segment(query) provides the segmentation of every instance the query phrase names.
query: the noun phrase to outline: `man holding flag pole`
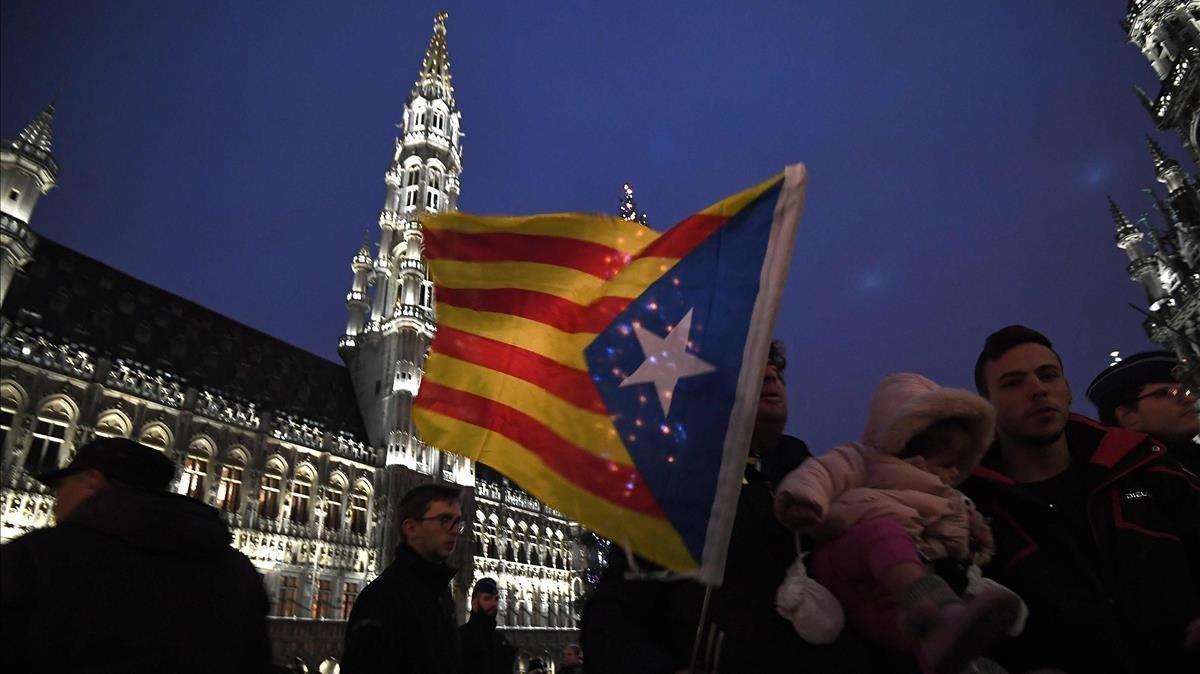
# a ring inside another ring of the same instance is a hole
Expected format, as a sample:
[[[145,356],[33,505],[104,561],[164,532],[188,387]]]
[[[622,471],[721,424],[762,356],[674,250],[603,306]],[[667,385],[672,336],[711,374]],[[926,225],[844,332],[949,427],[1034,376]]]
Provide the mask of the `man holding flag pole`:
[[[768,363],[773,329],[804,199],[807,175],[803,165],[794,165],[770,180],[721,201],[659,235],[638,224],[611,217],[565,214],[495,219],[451,212],[423,219],[425,251],[437,298],[438,326],[413,414],[424,441],[489,465],[507,475],[540,500],[662,569],[665,575],[716,587],[726,579],[726,558],[765,380],[772,376]],[[591,668],[597,652],[585,644]]]

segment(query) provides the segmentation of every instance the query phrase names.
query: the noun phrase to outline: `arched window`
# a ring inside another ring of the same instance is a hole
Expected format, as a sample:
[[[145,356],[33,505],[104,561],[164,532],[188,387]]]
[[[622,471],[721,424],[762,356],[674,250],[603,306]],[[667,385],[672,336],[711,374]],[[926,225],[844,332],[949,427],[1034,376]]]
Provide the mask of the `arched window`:
[[[144,426],[139,436],[139,442],[160,451],[164,451],[171,446],[172,439],[172,435],[169,429],[162,422],[152,422]]]
[[[10,432],[16,425],[16,418],[25,404],[26,396],[21,387],[14,382],[4,382],[0,387],[0,449],[4,449],[7,445]]]
[[[355,487],[350,498],[350,514],[351,518],[350,527],[352,532],[356,534],[365,534],[367,530],[369,511],[369,503],[370,495],[366,486],[360,481]]]
[[[112,409],[101,414],[96,423],[94,429],[95,435],[102,437],[121,437],[126,438],[130,436],[132,429],[132,423],[128,416],[120,410]]]
[[[26,471],[35,474],[46,472],[56,469],[59,465],[59,455],[66,438],[68,429],[73,421],[77,410],[71,400],[60,396],[47,401],[38,412],[32,439],[24,464]]]
[[[228,512],[237,512],[240,503],[240,499],[245,460],[240,452],[230,453],[229,459],[219,468],[219,479],[215,504],[218,509]]]
[[[324,522],[324,529],[332,531],[340,531],[344,504],[346,479],[339,474],[335,474],[330,478],[328,486],[324,489],[326,512]]]
[[[291,520],[299,524],[307,524],[311,513],[311,504],[314,476],[311,468],[304,466],[299,469],[293,481],[290,515]]]
[[[421,170],[419,165],[411,165],[405,171],[405,185],[409,187],[419,186],[420,181],[420,174]]]
[[[193,440],[189,446],[184,463],[184,469],[180,479],[179,492],[192,498],[203,501],[205,496],[205,485],[210,459],[213,453],[213,444],[206,438],[200,437]]]
[[[279,459],[272,459],[267,465],[262,475],[260,485],[258,511],[259,516],[268,519],[273,519],[278,516],[280,504],[280,492],[285,466]]]

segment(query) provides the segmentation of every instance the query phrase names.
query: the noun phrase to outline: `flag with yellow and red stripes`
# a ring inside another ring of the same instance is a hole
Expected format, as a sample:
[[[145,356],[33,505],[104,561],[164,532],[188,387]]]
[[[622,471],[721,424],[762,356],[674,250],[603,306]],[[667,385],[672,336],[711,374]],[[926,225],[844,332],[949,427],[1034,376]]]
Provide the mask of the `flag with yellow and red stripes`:
[[[566,214],[500,218],[451,213],[424,218],[425,255],[435,287],[438,329],[414,406],[414,418],[425,442],[492,466],[565,515],[668,569],[719,585],[779,301],[804,200],[807,172],[797,164],[770,180],[721,201],[660,234],[638,223],[605,216]]]

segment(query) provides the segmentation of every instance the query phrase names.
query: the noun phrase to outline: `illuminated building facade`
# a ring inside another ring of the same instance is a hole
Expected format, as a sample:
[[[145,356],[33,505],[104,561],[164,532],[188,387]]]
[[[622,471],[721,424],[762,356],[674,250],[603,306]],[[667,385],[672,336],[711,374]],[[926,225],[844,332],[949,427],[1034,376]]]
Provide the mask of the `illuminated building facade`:
[[[1149,301],[1148,314],[1143,325],[1150,339],[1178,355],[1178,379],[1194,391],[1200,391],[1200,184],[1173,159],[1169,157],[1153,138],[1148,138],[1152,167],[1162,190],[1150,190],[1162,226],[1152,225],[1146,217],[1133,222],[1110,197],[1109,206],[1116,225],[1116,243],[1131,259],[1127,268],[1130,278],[1141,285]],[[1146,56],[1160,81],[1160,90],[1154,99],[1139,89],[1139,95],[1159,130],[1176,132],[1195,164],[1200,158],[1197,141],[1200,122],[1200,1],[1131,0],[1124,24],[1130,40]]]
[[[470,587],[482,576],[496,577],[500,588],[499,625],[524,654],[553,662],[564,644],[577,640],[576,619],[583,587],[578,527],[492,470],[422,443],[412,426],[411,403],[418,389],[426,351],[436,329],[434,291],[425,271],[419,215],[456,209],[462,165],[461,118],[453,97],[446,40],[446,14],[438,14],[420,73],[406,103],[389,170],[376,250],[366,244],[352,257],[347,328],[338,345],[346,366],[320,358],[37,235],[30,227],[36,201],[57,184],[58,166],[52,153],[53,103],[17,136],[0,140],[0,446],[2,453],[0,536],[5,541],[52,522],[52,494],[29,476],[68,463],[78,447],[97,436],[126,436],[166,452],[180,467],[172,489],[217,507],[233,533],[233,543],[261,570],[272,605],[271,633],[278,663],[331,672],[340,654],[346,618],[359,591],[389,563],[395,543],[390,515],[399,497],[414,485],[435,480],[462,485],[467,526],[452,562],[462,569],[451,584],[463,622],[468,611]]]

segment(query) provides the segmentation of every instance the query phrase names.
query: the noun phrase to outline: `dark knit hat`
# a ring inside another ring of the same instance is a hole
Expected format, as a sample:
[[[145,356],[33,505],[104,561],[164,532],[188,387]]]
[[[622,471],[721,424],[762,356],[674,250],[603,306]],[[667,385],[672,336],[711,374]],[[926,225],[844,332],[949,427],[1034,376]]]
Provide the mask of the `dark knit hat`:
[[[1086,396],[1098,409],[1102,421],[1112,423],[1111,417],[1117,406],[1128,402],[1128,397],[1142,386],[1148,384],[1177,382],[1177,375],[1173,372],[1177,365],[1175,355],[1167,351],[1152,351],[1135,354],[1105,369],[1096,376],[1086,390]]]
[[[151,491],[165,490],[175,474],[175,466],[173,462],[157,450],[125,438],[106,438],[97,439],[80,447],[68,466],[35,476],[37,480],[51,487],[58,481],[70,475],[92,469],[97,470],[108,479],[130,487]]]
[[[498,594],[498,587],[497,582],[494,578],[486,577],[477,581],[474,586],[472,593],[472,596],[484,593],[494,595]]]

